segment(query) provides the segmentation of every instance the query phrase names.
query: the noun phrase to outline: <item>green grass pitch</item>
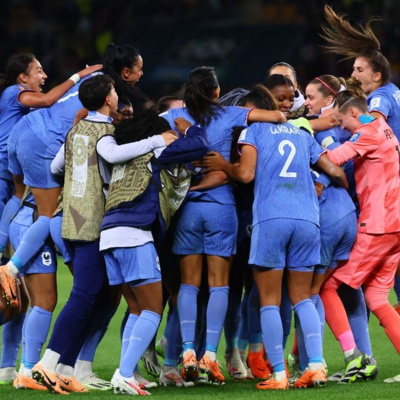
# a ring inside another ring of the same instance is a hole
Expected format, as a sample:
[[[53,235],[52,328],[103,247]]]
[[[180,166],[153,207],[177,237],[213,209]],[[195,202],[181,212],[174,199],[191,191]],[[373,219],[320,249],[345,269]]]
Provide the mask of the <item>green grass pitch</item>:
[[[383,379],[400,374],[400,361],[399,356],[376,319],[372,314],[370,322],[370,331],[373,349],[379,366],[379,374],[375,381],[358,382],[348,385],[339,385],[330,381],[325,388],[282,391],[260,391],[255,388],[255,381],[236,382],[229,378],[225,367],[223,355],[224,351],[224,341],[223,336],[219,347],[219,359],[224,367],[223,371],[227,379],[226,384],[222,386],[209,385],[186,388],[160,387],[151,390],[152,396],[161,400],[169,400],[180,399],[184,400],[193,399],[197,400],[206,399],[247,400],[267,398],[280,399],[316,399],[320,400],[327,399],[337,400],[366,399],[400,399],[400,383],[384,384]],[[97,351],[93,369],[104,379],[110,379],[119,363],[120,345],[119,333],[121,321],[126,307],[123,299],[121,304],[110,325],[109,329],[99,347]],[[331,374],[343,368],[343,357],[338,344],[327,326],[325,333],[324,354]],[[0,385],[0,400],[6,400],[45,399],[50,397],[50,393],[24,390],[16,390],[10,385]],[[53,321],[68,298],[72,280],[67,268],[60,261],[58,272],[58,284],[59,298]],[[71,398],[94,399],[110,399],[116,396],[113,392],[103,392],[93,391],[89,393],[70,393]],[[291,349],[292,339],[290,336],[287,348]],[[161,335],[164,325],[164,319],[158,334]],[[141,365],[142,374],[149,378],[144,370]],[[394,297],[392,292],[391,300],[394,304]]]

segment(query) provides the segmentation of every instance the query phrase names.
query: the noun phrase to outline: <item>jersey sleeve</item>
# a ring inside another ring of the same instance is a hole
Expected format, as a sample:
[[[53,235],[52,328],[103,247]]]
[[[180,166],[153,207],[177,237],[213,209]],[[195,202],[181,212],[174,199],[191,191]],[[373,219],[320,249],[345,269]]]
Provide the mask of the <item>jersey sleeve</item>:
[[[318,161],[322,154],[324,154],[326,152],[317,142],[312,136],[308,135],[307,134],[308,141],[309,139],[310,151],[310,160],[312,164],[314,164]]]
[[[391,103],[387,97],[380,94],[378,95],[372,95],[372,96],[369,102],[368,107],[369,112],[378,112],[384,116],[386,120],[387,119],[389,115],[391,107]]]
[[[241,154],[241,147],[244,145],[250,145],[257,149],[256,138],[256,131],[257,133],[256,126],[258,124],[252,124],[251,126],[247,128],[242,131],[239,137],[237,146],[238,148],[238,153]]]

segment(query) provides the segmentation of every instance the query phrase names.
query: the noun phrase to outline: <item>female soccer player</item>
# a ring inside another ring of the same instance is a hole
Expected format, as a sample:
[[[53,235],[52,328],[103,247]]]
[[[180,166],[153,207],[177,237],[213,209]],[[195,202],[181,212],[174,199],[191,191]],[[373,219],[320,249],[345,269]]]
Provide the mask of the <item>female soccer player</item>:
[[[183,344],[183,364],[186,380],[192,380],[196,378],[198,370],[197,358],[194,350],[197,298],[202,276],[203,260],[205,257],[207,263],[210,297],[207,309],[207,320],[206,351],[199,363],[199,369],[209,374],[209,379],[221,382],[225,379],[219,369],[216,354],[228,305],[229,286],[228,286],[231,257],[235,252],[236,242],[237,218],[232,188],[229,184],[208,190],[200,191],[190,191],[181,212],[176,228],[173,252],[179,255],[182,281],[178,297],[178,306]],[[220,91],[218,80],[213,67],[199,67],[193,71],[188,78],[184,94],[185,108],[172,109],[161,115],[173,126],[175,117],[184,117],[192,123],[201,126],[206,129],[211,150],[219,151],[224,157],[229,158],[233,128],[237,126],[245,126],[247,122],[260,120],[278,122],[286,120],[281,112],[233,107],[220,107],[217,102]]]
[[[400,354],[400,317],[388,302],[388,295],[394,281],[394,277],[400,257],[400,217],[398,201],[400,195],[399,174],[399,143],[392,130],[382,118],[375,119],[368,111],[367,103],[359,82],[347,82],[347,90],[338,94],[334,108],[334,113],[344,129],[348,130],[354,135],[346,142],[328,153],[334,164],[341,165],[351,159],[355,160],[354,165],[357,195],[360,203],[360,214],[358,218],[358,233],[348,261],[341,263],[324,285],[321,295],[325,308],[327,321],[332,331],[341,345],[345,358],[343,377],[347,382],[355,380],[358,372],[365,367],[367,361],[365,356],[357,347],[347,319],[346,312],[336,290],[344,283],[356,289],[363,285],[366,304],[379,320],[396,349]]]
[[[243,131],[239,141],[241,156],[239,163],[233,165],[214,153],[205,159],[202,165],[208,167],[214,162],[218,164],[210,169],[221,169],[234,179],[244,182],[254,181],[253,225],[249,263],[253,266],[254,277],[260,294],[261,312],[261,322],[265,349],[274,371],[273,377],[257,385],[257,389],[285,389],[289,387],[284,365],[282,324],[279,312],[283,272],[287,267],[289,295],[306,339],[306,347],[309,358],[308,368],[302,378],[313,385],[324,385],[327,381],[325,369],[323,365],[319,317],[310,299],[310,294],[313,266],[319,262],[319,238],[317,198],[309,171],[309,162],[315,163],[332,177],[340,184],[348,185],[343,171],[334,167],[321,148],[310,135],[288,123],[281,125],[264,123],[252,125]]]

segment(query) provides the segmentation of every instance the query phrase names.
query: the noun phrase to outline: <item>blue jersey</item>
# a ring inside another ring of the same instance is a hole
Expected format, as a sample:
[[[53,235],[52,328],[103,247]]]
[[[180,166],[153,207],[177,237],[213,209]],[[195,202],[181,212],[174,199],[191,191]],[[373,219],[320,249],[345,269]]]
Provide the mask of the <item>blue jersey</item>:
[[[232,139],[232,133],[234,128],[238,126],[247,126],[247,119],[250,109],[233,106],[225,106],[221,108],[218,118],[212,118],[210,123],[205,127],[209,144],[209,151],[215,151],[221,154],[229,162]],[[188,199],[203,201],[215,201],[224,204],[235,204],[234,198],[231,185],[225,185],[220,187],[202,192],[192,191],[188,192]],[[176,130],[174,119],[178,117],[182,117],[195,124],[193,117],[188,112],[186,108],[174,108],[160,115],[167,120],[172,128]]]
[[[14,126],[22,117],[30,112],[30,108],[22,105],[19,101],[19,95],[26,91],[31,91],[25,85],[13,85],[6,88],[2,93],[0,97],[0,178],[11,179],[11,175],[8,171],[8,164],[7,141],[10,133]]]
[[[83,106],[78,97],[80,84],[87,79],[95,75],[96,74],[92,74],[81,80],[69,90],[55,103],[51,107],[38,109],[37,111],[31,113],[24,117],[26,123],[43,143],[47,144],[52,142],[55,135],[60,137],[63,143],[69,130],[73,125],[76,114]]]
[[[378,112],[384,116],[388,124],[392,129],[398,140],[400,141],[400,91],[398,87],[392,83],[388,83],[372,92],[367,98],[368,108],[369,112]]]
[[[253,123],[250,127],[244,130],[239,139],[239,145],[247,144],[253,146],[257,149],[257,163],[255,175],[255,180],[253,211],[253,227],[259,223],[270,219],[285,218],[309,221],[319,226],[319,209],[317,197],[310,171],[310,163],[316,163],[324,150],[309,134],[289,123],[277,125],[269,123]]]

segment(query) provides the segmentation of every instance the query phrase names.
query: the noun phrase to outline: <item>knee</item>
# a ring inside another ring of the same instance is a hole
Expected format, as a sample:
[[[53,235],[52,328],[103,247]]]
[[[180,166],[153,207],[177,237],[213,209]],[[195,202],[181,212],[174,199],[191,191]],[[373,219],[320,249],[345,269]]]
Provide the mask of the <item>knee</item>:
[[[388,304],[388,301],[389,289],[383,288],[371,287],[367,287],[364,291],[364,295],[366,304],[372,313],[373,312],[382,306]]]

